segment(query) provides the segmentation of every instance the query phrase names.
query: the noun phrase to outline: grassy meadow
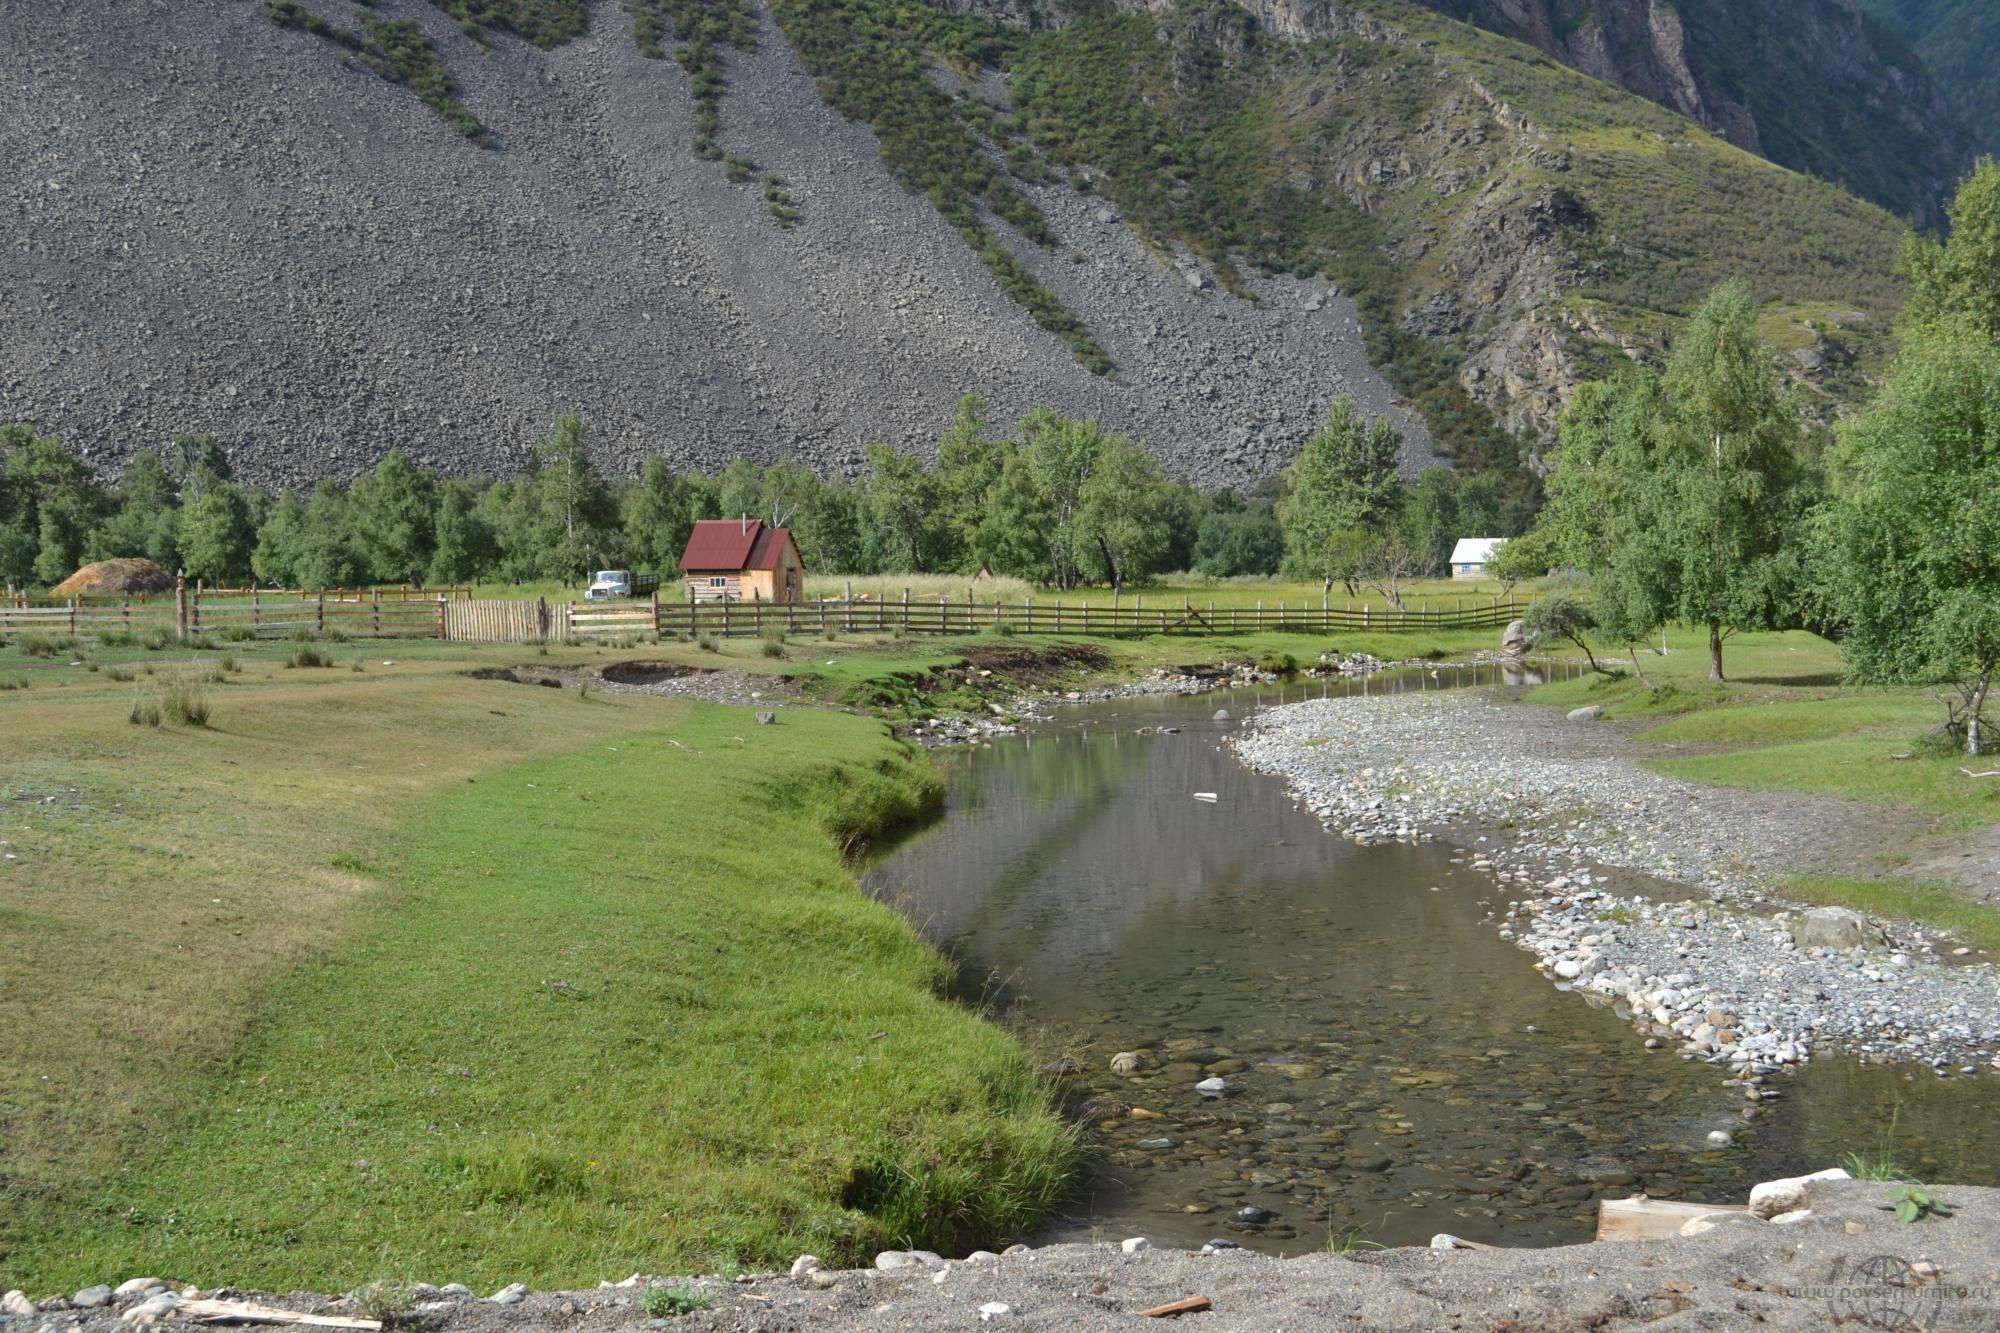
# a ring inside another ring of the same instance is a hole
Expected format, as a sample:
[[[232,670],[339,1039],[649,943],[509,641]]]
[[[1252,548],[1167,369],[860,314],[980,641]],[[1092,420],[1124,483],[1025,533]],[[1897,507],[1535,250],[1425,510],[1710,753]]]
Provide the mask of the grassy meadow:
[[[380,1276],[548,1283],[783,1260],[804,1247],[851,1257],[875,1246],[1007,1236],[1059,1190],[1073,1147],[1021,1049],[972,1014],[940,999],[944,967],[896,915],[855,892],[841,845],[925,808],[938,794],[930,766],[868,717],[794,709],[762,728],[742,709],[466,679],[465,666],[591,661],[600,651],[379,643],[338,645],[335,668],[286,667],[295,644],[239,645],[229,672],[210,653],[99,646],[96,670],[0,647],[0,676],[29,678],[0,704],[0,914],[11,946],[0,959],[0,1206],[0,1279],[43,1294],[142,1269],[260,1286],[333,1288]],[[129,703],[150,681],[183,673],[205,683],[207,727],[133,725]],[[634,655],[700,654],[691,644]]]

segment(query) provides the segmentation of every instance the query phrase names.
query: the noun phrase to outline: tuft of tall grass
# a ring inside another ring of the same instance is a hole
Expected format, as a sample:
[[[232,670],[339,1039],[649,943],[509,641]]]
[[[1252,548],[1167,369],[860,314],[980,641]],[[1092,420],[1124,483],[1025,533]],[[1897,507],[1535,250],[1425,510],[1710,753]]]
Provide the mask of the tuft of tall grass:
[[[205,684],[193,670],[161,676],[155,686],[160,714],[166,721],[178,726],[205,728],[209,723],[211,711]]]

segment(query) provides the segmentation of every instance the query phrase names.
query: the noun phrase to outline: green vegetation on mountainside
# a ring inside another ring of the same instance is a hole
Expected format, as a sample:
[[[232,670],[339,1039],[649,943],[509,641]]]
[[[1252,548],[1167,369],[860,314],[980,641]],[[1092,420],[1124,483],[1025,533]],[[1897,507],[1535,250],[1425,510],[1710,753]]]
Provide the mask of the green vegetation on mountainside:
[[[1906,37],[1927,64],[1949,100],[1977,134],[1985,150],[2000,151],[2000,81],[1993,76],[1993,64],[2000,55],[2000,7],[1987,0],[1862,0],[1863,7]]]
[[[1839,0],[1681,0],[1672,8],[1682,40],[1668,46],[1650,0],[1417,0],[1433,10],[1542,47],[1640,94],[1669,103],[1691,93],[1713,122],[1752,127],[1760,154],[1784,166],[1837,182],[1902,216],[1931,214],[1957,173],[1964,148],[1956,126],[1932,124],[1926,114],[1940,98],[1929,72],[1900,36],[1875,24],[1859,25]]]
[[[1396,0],[1353,0],[1378,35],[1280,40],[1225,0],[1185,0],[1157,13],[1121,13],[1093,3],[1062,27],[1029,31],[907,0],[774,0],[771,13],[832,106],[876,131],[885,165],[955,227],[1006,292],[1098,374],[1113,366],[1087,327],[1032,275],[1003,232],[1052,252],[1058,242],[1029,188],[1067,176],[1072,187],[1106,195],[1150,244],[1196,251],[1226,287],[1243,293],[1242,262],[1269,273],[1328,274],[1357,300],[1373,360],[1423,411],[1435,440],[1463,469],[1511,472],[1521,450],[1492,409],[1661,344],[1663,331],[1727,277],[1745,281],[1773,309],[1816,312],[1790,322],[1814,346],[1840,330],[1821,389],[1839,395],[1859,385],[1842,367],[1873,364],[1901,291],[1893,266],[1901,229],[1893,218],[1832,186],[1745,154],[1648,101],[1577,73],[1526,47]],[[746,12],[716,0],[626,0],[641,50],[655,51],[670,19],[703,106],[698,152],[713,157],[723,79],[716,51],[749,40]],[[550,42],[564,38],[568,8],[436,1],[464,19]],[[1568,365],[1510,360],[1477,396],[1467,359],[1512,346],[1529,325]],[[790,199],[772,199],[781,225]]]

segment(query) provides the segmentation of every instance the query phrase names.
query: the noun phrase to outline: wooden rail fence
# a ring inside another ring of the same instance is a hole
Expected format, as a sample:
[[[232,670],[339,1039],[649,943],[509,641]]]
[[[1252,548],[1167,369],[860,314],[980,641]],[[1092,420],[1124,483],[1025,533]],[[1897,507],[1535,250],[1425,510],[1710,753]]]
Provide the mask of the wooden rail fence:
[[[1016,603],[909,599],[900,602],[845,599],[795,603],[626,601],[605,603],[470,599],[443,592],[431,597],[385,595],[383,590],[219,594],[183,587],[154,598],[72,598],[65,601],[0,601],[0,634],[170,634],[174,637],[288,638],[302,631],[372,638],[413,637],[488,643],[656,637],[758,637],[777,630],[788,634],[970,634],[999,627],[1026,634],[1183,634],[1193,636],[1261,632],[1311,633],[1502,628],[1525,609],[1513,597],[1414,602],[1404,607],[1262,604],[1249,607],[1198,606],[1189,599],[1146,605],[1143,596],[1115,605],[1028,598]]]

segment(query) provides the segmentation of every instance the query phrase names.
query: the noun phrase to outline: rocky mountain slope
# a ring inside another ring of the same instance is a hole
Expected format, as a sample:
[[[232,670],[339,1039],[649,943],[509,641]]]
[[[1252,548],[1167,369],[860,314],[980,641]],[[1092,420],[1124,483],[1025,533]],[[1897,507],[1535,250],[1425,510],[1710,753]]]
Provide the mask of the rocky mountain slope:
[[[987,392],[1001,420],[1042,402],[1138,435],[1178,474],[1207,482],[1252,480],[1282,466],[1340,392],[1397,417],[1420,464],[1433,437],[1466,465],[1510,466],[1514,445],[1494,424],[1544,431],[1576,378],[1650,341],[1722,276],[1747,276],[1770,303],[1772,331],[1822,363],[1824,387],[1896,305],[1894,220],[1832,187],[1771,167],[1655,107],[1503,42],[1402,4],[1182,3],[1170,9],[1065,16],[895,8],[885,0],[627,0],[314,0],[270,7],[257,0],[108,0],[89,7],[21,0],[0,32],[0,159],[19,165],[0,258],[0,415],[58,431],[107,465],[184,429],[217,431],[253,480],[355,472],[394,444],[449,470],[511,469],[557,410],[585,412],[606,465],[627,470],[651,452],[690,466],[786,457],[845,471],[869,439],[925,448],[962,392]]]
[[[1972,130],[1982,152],[2000,152],[2000,80],[1993,76],[1994,61],[2000,57],[2000,7],[1987,0],[1860,0],[1864,8],[1907,40],[1930,68],[1949,103]]]
[[[1928,224],[1942,219],[1942,204],[1971,163],[1971,137],[1951,97],[1903,40],[1857,11],[1848,0],[1461,0],[1420,0],[1435,10],[1534,45],[1570,66],[1671,108],[1745,149],[1795,169],[1838,182],[1893,211]],[[1876,0],[1882,4],[1938,5],[1937,0]]]

